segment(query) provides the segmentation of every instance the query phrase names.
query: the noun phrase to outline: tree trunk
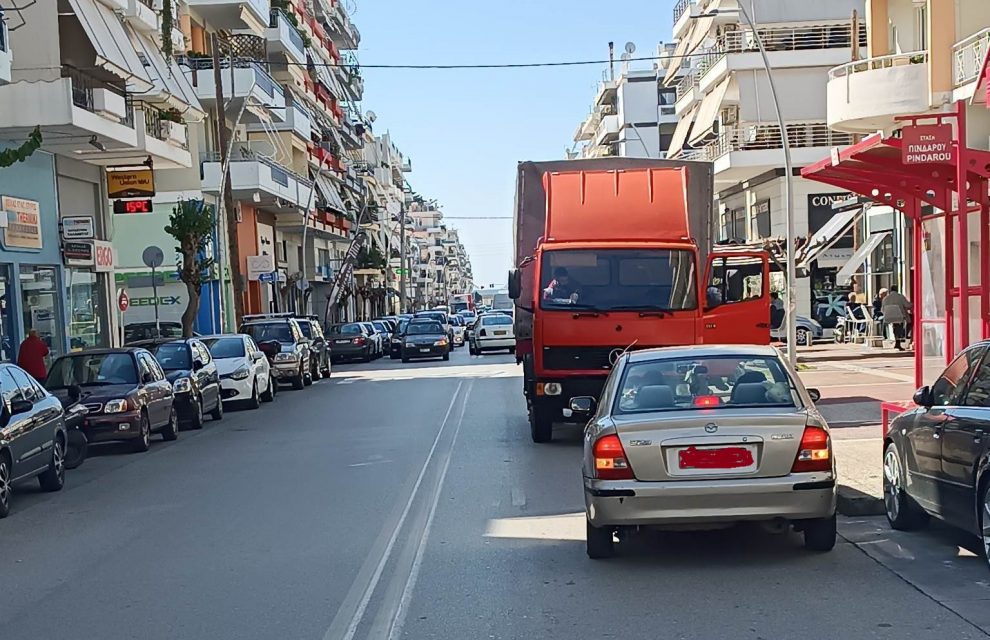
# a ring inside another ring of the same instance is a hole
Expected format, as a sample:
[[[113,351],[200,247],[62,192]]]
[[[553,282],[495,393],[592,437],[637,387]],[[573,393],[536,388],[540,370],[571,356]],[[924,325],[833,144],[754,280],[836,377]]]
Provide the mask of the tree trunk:
[[[188,299],[187,306],[182,315],[182,328],[184,337],[192,337],[193,333],[193,326],[198,314],[201,294],[199,288],[195,285],[190,283],[186,283]]]

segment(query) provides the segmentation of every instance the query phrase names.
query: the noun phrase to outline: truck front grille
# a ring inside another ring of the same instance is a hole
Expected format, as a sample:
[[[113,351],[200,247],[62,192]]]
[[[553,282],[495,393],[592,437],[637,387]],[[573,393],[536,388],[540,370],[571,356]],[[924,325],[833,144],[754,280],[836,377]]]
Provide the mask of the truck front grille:
[[[612,346],[596,347],[544,347],[542,355],[543,361],[543,368],[547,370],[611,370],[610,354],[617,349],[621,352],[626,346]]]

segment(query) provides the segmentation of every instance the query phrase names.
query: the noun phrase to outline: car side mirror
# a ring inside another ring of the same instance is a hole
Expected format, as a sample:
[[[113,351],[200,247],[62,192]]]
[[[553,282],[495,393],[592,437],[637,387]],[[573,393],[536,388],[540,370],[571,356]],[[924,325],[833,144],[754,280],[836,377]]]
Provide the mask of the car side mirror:
[[[927,386],[923,386],[914,393],[913,400],[916,405],[926,408],[930,408],[934,405],[934,400],[931,387]]]
[[[580,396],[571,398],[569,403],[569,407],[572,412],[585,415],[591,414],[595,410],[596,402],[594,398],[590,396]]]
[[[260,352],[261,351],[257,351],[252,354],[252,360],[256,362],[261,360],[265,357],[264,353]]]
[[[819,389],[814,388],[810,388],[806,390],[813,402],[818,402],[821,398],[821,393]]]
[[[10,405],[10,411],[11,415],[16,415],[28,412],[33,408],[34,404],[32,401],[24,399],[19,399],[17,400],[13,400]]]
[[[521,294],[521,270],[517,269],[511,269],[508,274],[508,294],[511,299],[516,300],[520,298]]]

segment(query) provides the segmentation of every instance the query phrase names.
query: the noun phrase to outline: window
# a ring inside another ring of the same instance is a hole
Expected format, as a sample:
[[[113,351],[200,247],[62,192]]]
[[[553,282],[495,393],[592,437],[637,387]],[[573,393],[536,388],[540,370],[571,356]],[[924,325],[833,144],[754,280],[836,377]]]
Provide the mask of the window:
[[[501,325],[513,325],[513,319],[507,316],[500,314],[496,315],[486,316],[482,317],[482,325],[486,326]]]
[[[14,380],[17,384],[19,388],[21,397],[25,400],[35,402],[40,399],[37,388],[32,379],[27,373],[19,368],[10,367],[9,371]]]
[[[9,408],[11,402],[22,398],[20,387],[11,375],[11,368],[4,367],[0,369],[0,394],[2,394],[3,400]]]
[[[54,358],[61,354],[63,348],[65,325],[61,310],[62,292],[56,287],[57,279],[56,269],[52,267],[34,266],[21,266],[19,272],[21,291],[21,311],[23,315],[23,324],[25,332],[34,329],[38,331],[39,336],[50,349],[50,357]]]
[[[331,328],[331,333],[336,333],[342,335],[363,335],[364,331],[363,327],[360,324],[353,324],[337,325]]]
[[[163,369],[172,371],[177,370],[187,370],[192,368],[191,360],[190,349],[185,343],[165,343],[151,349]]]
[[[238,337],[231,337],[227,338],[209,338],[205,342],[212,356],[219,359],[244,357],[245,353],[245,340]],[[250,345],[247,350],[249,356],[252,351]],[[252,344],[248,338],[248,345]]]
[[[741,240],[745,241],[747,239],[746,226],[746,218],[744,209],[736,209],[734,210],[726,210],[722,215],[721,236],[721,240]]]
[[[755,204],[752,210],[752,238],[769,238],[771,234],[770,200],[763,200]]]
[[[149,375],[153,381],[155,378],[155,371],[152,365],[153,359],[144,353],[137,354],[138,365],[140,372],[140,378],[142,383]]]
[[[984,357],[983,361],[972,382],[963,403],[966,406],[990,407],[990,357]]]
[[[138,380],[137,368],[131,355],[127,353],[95,353],[66,356],[57,360],[52,367],[46,380],[49,389],[65,388],[74,385],[84,387],[117,384],[136,384]]]
[[[947,406],[959,404],[963,392],[977,365],[982,354],[982,350],[978,348],[971,348],[958,356],[946,369],[932,387],[933,406]]]
[[[195,357],[199,358],[204,364],[209,364],[212,359],[209,351],[202,343],[198,342],[193,342],[193,348]]]
[[[719,258],[713,261],[706,290],[706,307],[710,309],[723,304],[734,303],[759,299],[764,296],[763,283],[764,264],[762,259],[757,257],[748,257],[737,256]]]
[[[105,328],[100,321],[103,315],[101,307],[102,298],[100,288],[101,275],[86,269],[66,268],[65,273],[66,299],[69,306],[69,339],[72,350],[98,346],[105,343]]]

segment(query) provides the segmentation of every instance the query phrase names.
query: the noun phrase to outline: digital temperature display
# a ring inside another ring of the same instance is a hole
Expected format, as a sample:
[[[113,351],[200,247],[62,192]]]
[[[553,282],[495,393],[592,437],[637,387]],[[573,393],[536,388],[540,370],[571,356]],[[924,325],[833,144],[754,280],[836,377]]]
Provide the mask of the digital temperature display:
[[[113,205],[113,210],[115,214],[153,213],[152,200],[148,199],[143,199],[139,200],[114,200]]]

